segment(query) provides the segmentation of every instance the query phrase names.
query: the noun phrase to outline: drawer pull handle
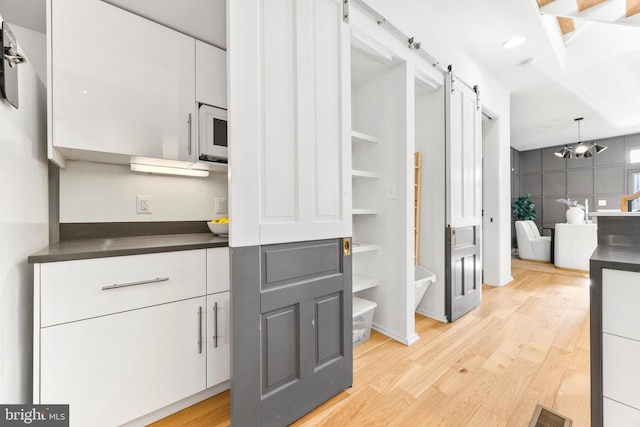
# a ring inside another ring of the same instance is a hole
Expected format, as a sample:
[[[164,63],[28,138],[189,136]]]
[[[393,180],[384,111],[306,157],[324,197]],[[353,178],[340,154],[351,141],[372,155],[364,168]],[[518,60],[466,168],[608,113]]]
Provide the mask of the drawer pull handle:
[[[214,317],[214,338],[213,336],[214,342],[214,348],[218,348],[218,304],[219,303],[215,302],[213,307]]]
[[[198,313],[199,319],[199,327],[198,344],[199,352],[201,355],[202,351],[202,328],[203,330],[202,323],[202,306],[200,306],[199,309]]]
[[[135,286],[146,284],[156,283],[161,282],[168,281],[170,277],[162,277],[164,278],[159,278],[148,280],[134,282],[130,282],[121,284],[116,284],[108,286],[105,286],[100,289],[104,290],[108,290],[126,287]]]

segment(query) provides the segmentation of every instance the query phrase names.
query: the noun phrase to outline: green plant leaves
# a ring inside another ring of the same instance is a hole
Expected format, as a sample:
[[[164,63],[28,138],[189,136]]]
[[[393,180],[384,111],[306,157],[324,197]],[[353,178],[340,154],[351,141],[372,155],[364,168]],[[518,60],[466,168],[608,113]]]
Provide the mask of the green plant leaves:
[[[535,220],[537,217],[537,210],[534,203],[530,200],[531,196],[531,193],[527,193],[523,196],[521,196],[512,203],[512,207],[514,216],[516,220]]]

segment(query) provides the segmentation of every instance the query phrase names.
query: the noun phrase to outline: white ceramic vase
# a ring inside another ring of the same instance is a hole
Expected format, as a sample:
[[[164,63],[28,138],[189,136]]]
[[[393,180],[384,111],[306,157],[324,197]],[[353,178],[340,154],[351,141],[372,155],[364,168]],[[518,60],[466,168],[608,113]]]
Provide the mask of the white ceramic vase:
[[[567,223],[570,224],[583,224],[584,222],[584,212],[582,208],[578,207],[571,207],[567,209],[566,214]]]

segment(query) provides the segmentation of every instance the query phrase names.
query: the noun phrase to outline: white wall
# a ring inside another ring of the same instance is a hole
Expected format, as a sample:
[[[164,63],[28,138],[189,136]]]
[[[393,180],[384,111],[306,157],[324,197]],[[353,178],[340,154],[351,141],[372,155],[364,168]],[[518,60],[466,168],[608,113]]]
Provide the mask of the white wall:
[[[37,76],[32,65],[28,62],[18,67],[20,109],[16,110],[4,100],[0,100],[0,318],[0,403],[31,403],[31,398],[33,282],[32,267],[26,263],[28,256],[48,245],[48,197],[47,182],[48,170],[46,154],[46,89]]]
[[[206,220],[224,215],[215,215],[215,197],[227,197],[227,174],[212,173],[206,178],[143,174],[131,172],[129,166],[85,162],[81,161],[67,161],[67,168],[60,170],[60,223],[87,222],[129,222]],[[152,214],[136,214],[136,195],[152,195]]]
[[[481,92],[481,103],[499,119],[499,129],[497,133],[498,144],[490,150],[497,156],[495,173],[489,177],[488,190],[499,192],[498,204],[484,209],[493,209],[496,235],[483,237],[499,240],[500,244],[495,261],[491,263],[490,268],[495,270],[495,282],[487,283],[493,285],[501,285],[510,281],[510,223],[511,219],[510,200],[510,94],[483,68],[474,60],[471,54],[460,50],[458,46],[450,42],[452,38],[447,35],[447,27],[438,14],[437,8],[429,8],[418,0],[397,0],[392,2],[385,0],[368,0],[367,3],[403,32],[414,37],[416,41],[421,42],[422,48],[437,59],[442,64],[453,64],[455,74],[469,85],[479,85]]]

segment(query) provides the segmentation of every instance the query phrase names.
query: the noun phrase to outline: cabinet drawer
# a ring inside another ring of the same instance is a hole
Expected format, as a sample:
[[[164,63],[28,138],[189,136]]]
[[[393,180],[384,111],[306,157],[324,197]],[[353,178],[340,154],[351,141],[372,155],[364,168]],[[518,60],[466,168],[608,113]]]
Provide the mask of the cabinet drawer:
[[[603,425],[606,427],[631,427],[640,425],[640,411],[612,400],[605,398],[603,400]]]
[[[207,249],[207,294],[222,292],[230,290],[230,274],[229,251],[229,247],[222,247],[220,248],[211,248]]]
[[[640,377],[640,342],[629,339],[603,333],[603,396],[640,410],[640,382],[636,380]]]
[[[44,404],[52,402],[69,404],[71,409],[70,427],[110,427],[117,426],[159,409],[204,390],[206,366],[205,352],[200,343],[204,334],[203,322],[205,297],[200,297],[57,326],[43,329],[41,333],[40,372],[40,395],[35,397],[36,403]]]
[[[172,252],[48,263],[41,264],[40,278],[40,311],[42,327],[144,307],[204,295],[206,290],[205,264],[206,260],[205,249],[200,250]]]
[[[607,269],[603,269],[602,300],[603,332],[630,338],[640,341],[640,315],[638,315],[638,307],[640,307],[640,273],[625,271]]]

